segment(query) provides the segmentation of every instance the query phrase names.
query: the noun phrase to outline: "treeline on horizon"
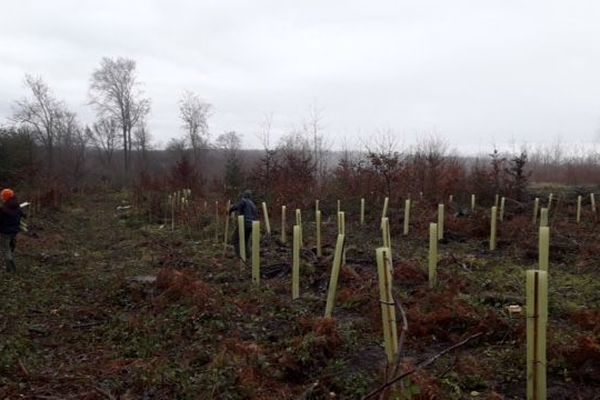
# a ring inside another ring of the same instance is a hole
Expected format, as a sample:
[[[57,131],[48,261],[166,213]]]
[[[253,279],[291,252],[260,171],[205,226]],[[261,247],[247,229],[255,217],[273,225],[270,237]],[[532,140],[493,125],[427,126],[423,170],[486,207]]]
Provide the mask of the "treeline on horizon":
[[[221,134],[211,141],[208,122],[213,107],[193,92],[185,92],[178,102],[183,134],[171,140],[165,150],[154,149],[147,125],[152,103],[144,94],[137,79],[135,61],[124,58],[103,58],[90,78],[89,103],[96,112],[96,122],[85,126],[63,101],[57,99],[42,78],[25,75],[26,97],[15,101],[10,123],[0,128],[0,185],[45,192],[74,192],[98,187],[133,188],[138,192],[167,192],[188,188],[204,198],[235,198],[243,188],[252,188],[260,198],[273,202],[292,202],[301,206],[309,204],[314,198],[377,199],[387,196],[392,200],[421,196],[434,202],[441,201],[451,195],[457,196],[475,193],[483,200],[500,193],[517,201],[526,201],[528,183],[548,183],[575,186],[597,185],[600,180],[600,154],[596,149],[584,148],[575,153],[566,151],[558,144],[532,151],[502,152],[492,148],[488,154],[475,157],[464,157],[451,150],[446,141],[436,136],[425,136],[414,146],[402,147],[392,133],[375,134],[360,151],[332,151],[327,144],[321,124],[322,114],[315,107],[301,127],[286,134],[275,144],[271,142],[271,119],[267,116],[260,127],[261,150],[242,150],[240,133],[232,131]]]

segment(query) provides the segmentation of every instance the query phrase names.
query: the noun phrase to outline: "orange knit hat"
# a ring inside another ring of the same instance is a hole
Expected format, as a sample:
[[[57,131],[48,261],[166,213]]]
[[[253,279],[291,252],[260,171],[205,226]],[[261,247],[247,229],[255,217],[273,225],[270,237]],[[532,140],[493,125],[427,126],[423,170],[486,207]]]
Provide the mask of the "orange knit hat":
[[[3,189],[0,193],[0,196],[4,202],[5,202],[15,197],[14,191],[8,188],[5,188],[7,189]]]

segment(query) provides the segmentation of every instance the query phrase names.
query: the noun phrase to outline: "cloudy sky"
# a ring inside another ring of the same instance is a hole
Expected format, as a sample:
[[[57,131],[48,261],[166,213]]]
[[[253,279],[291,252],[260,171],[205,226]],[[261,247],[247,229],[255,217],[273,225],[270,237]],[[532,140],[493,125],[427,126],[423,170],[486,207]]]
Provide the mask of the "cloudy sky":
[[[103,56],[135,58],[140,79],[153,104],[149,124],[157,143],[182,135],[176,102],[184,90],[192,90],[215,106],[210,125],[213,136],[232,129],[242,134],[246,148],[260,146],[255,135],[265,114],[272,114],[274,138],[300,125],[314,103],[322,110],[322,127],[333,146],[358,146],[379,131],[390,129],[406,144],[413,143],[419,135],[436,132],[460,150],[487,150],[492,144],[562,142],[590,142],[598,140],[600,124],[600,1],[519,1],[421,1],[229,0],[165,1],[3,0],[0,28],[0,124],[10,117],[14,101],[24,96],[23,77],[25,73],[41,75],[59,97],[80,114],[83,122],[92,122],[95,114],[86,103],[90,76]]]

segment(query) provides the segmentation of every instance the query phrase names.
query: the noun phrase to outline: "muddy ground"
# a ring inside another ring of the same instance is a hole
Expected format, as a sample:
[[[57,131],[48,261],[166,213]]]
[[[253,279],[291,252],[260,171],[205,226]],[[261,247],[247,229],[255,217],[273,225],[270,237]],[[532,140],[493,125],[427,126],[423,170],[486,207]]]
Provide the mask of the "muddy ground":
[[[301,269],[301,299],[291,301],[290,248],[279,241],[277,228],[262,244],[263,274],[260,287],[251,284],[251,273],[214,236],[211,224],[198,231],[179,228],[174,232],[142,210],[115,211],[117,205],[130,201],[127,194],[75,197],[58,210],[46,209],[29,221],[30,231],[19,238],[17,275],[0,272],[0,399],[358,399],[383,384],[386,369],[374,252],[381,243],[377,209],[368,215],[365,227],[358,224],[355,210],[347,210],[347,264],[342,268],[333,320],[323,318],[337,224],[323,201],[325,250],[321,259],[314,255],[314,222],[309,212],[303,216],[305,246]],[[427,280],[428,223],[436,220],[436,207],[416,203],[409,237],[402,237],[402,210],[390,208],[394,257],[394,294],[406,312],[408,327],[398,370],[405,371],[479,331],[482,335],[437,359],[433,364],[409,376],[387,393],[390,399],[524,399],[526,386],[525,317],[507,312],[507,305],[524,305],[525,271],[537,265],[537,229],[528,210],[509,206],[505,221],[500,224],[498,250],[488,251],[489,211],[484,208],[467,217],[454,217],[455,206],[448,205],[445,238],[441,243],[437,288],[430,290]],[[600,232],[589,212],[584,213],[584,224],[574,224],[574,210],[564,204],[552,216],[548,343],[548,394],[553,399],[600,399]],[[280,226],[277,217],[271,226]]]

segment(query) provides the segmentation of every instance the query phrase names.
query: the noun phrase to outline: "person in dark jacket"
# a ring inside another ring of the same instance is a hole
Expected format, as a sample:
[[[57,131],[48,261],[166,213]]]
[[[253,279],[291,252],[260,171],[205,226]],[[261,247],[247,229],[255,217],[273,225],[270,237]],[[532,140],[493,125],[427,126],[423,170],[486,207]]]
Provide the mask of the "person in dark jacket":
[[[16,266],[14,258],[14,253],[16,245],[16,237],[20,230],[21,220],[25,216],[14,193],[11,189],[5,189],[0,192],[0,197],[3,203],[0,209],[0,254],[4,260],[7,272],[16,272]]]
[[[258,220],[258,214],[257,207],[251,199],[252,194],[250,190],[245,190],[242,194],[240,201],[236,204],[230,207],[229,214],[236,212],[244,217],[244,229],[246,249],[246,256],[250,256],[250,241],[252,229],[252,222]],[[238,225],[236,222],[232,240],[235,250],[237,256],[240,257],[239,231]]]

